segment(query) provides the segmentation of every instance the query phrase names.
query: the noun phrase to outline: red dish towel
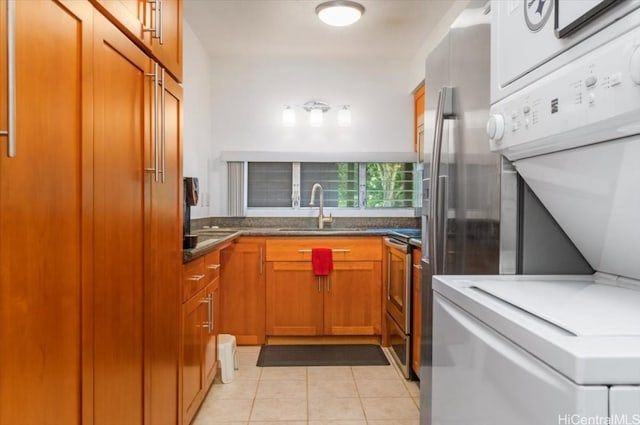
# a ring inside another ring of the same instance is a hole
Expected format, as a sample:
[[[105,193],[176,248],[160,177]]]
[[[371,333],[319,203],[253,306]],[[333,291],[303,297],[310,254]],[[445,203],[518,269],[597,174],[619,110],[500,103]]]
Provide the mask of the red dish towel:
[[[331,248],[312,248],[312,261],[313,271],[315,276],[328,276],[333,269],[332,250]]]

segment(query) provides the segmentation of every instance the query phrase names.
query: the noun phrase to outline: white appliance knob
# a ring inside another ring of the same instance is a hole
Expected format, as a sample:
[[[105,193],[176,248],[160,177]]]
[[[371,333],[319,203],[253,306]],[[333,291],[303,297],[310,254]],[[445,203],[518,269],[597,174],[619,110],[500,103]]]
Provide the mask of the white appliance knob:
[[[502,139],[504,135],[505,129],[505,120],[503,114],[492,114],[489,118],[487,123],[486,130],[488,137],[492,140],[498,141]]]
[[[630,72],[631,78],[635,84],[640,84],[640,47],[637,47],[634,51],[631,57],[630,64]]]

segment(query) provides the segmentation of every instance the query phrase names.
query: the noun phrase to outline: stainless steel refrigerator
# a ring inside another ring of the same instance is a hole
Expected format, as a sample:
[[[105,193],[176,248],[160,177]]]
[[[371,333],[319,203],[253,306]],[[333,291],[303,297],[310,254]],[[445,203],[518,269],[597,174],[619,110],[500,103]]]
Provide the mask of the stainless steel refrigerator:
[[[518,274],[577,274],[593,272],[582,255],[507,159],[490,151],[485,125],[489,116],[490,96],[490,10],[487,1],[472,1],[451,26],[447,34],[427,58],[425,70],[426,103],[425,107],[422,220],[422,319],[420,386],[420,425],[431,425],[431,385],[433,313],[432,275]]]
[[[423,178],[422,233],[422,306],[423,312],[422,325],[420,383],[421,391],[421,424],[431,424],[431,399],[432,274],[499,274],[500,203],[501,157],[490,151],[485,126],[490,104],[490,12],[485,2],[471,2],[452,25],[448,33],[427,58],[425,78],[426,96]]]

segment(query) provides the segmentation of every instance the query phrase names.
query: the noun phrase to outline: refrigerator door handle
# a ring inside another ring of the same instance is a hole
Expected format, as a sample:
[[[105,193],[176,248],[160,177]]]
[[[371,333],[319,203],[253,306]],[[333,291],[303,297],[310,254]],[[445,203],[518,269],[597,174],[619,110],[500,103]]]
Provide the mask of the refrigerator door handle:
[[[431,157],[430,184],[429,190],[428,233],[429,237],[428,241],[429,261],[432,266],[432,270],[433,274],[436,274],[436,264],[435,260],[436,244],[436,236],[435,232],[436,228],[435,219],[435,209],[434,209],[436,201],[434,198],[434,187],[437,187],[435,176],[437,176],[439,172],[439,151],[438,142],[440,130],[440,125],[442,115],[441,111],[442,101],[442,89],[438,93],[438,98],[436,108],[434,135]]]
[[[452,88],[443,86],[438,94],[438,102],[436,112],[434,138],[431,166],[430,185],[430,201],[429,232],[431,236],[429,240],[430,262],[431,260],[433,275],[438,274],[444,270],[444,263],[446,255],[443,251],[445,247],[447,212],[445,201],[446,176],[440,176],[440,167],[443,138],[444,118],[454,118],[452,107]],[[442,236],[443,240],[441,247],[438,241]],[[437,257],[442,256],[442,261]]]
[[[436,260],[440,267],[437,273],[444,273],[447,268],[447,230],[448,216],[446,194],[447,180],[447,176],[443,175],[438,177],[438,191],[436,199],[437,210],[436,217],[436,221],[437,229],[434,238],[439,245],[436,245],[436,255],[440,257]]]

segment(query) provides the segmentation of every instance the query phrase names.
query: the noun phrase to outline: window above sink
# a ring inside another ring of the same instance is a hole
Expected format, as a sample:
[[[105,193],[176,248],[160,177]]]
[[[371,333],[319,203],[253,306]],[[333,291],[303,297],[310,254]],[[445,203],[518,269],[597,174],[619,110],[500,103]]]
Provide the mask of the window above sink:
[[[246,186],[240,181],[229,181],[230,187],[246,187],[246,195],[238,193],[246,199],[237,199],[237,204],[243,203],[246,216],[312,216],[318,208],[308,206],[313,183],[320,183],[324,189],[324,210],[336,216],[394,216],[411,217],[416,216],[420,190],[421,174],[416,164],[412,162],[248,162],[230,163],[245,168],[245,172],[235,173],[235,179],[246,179]]]

